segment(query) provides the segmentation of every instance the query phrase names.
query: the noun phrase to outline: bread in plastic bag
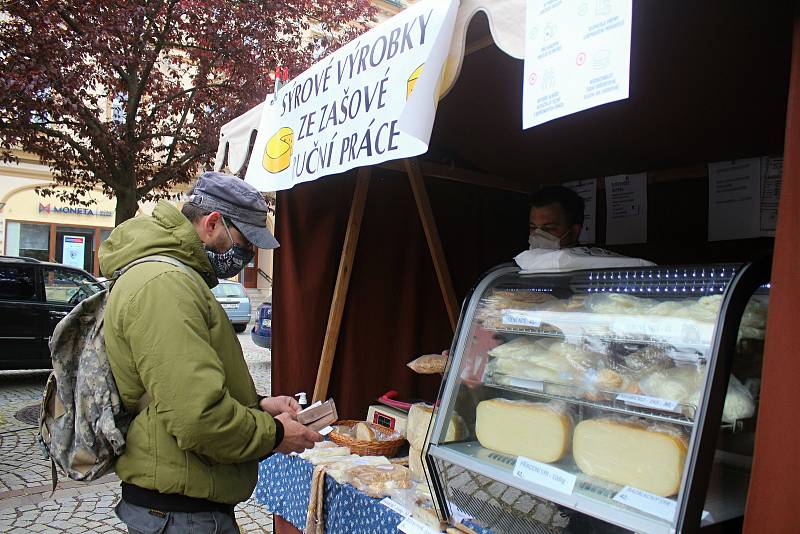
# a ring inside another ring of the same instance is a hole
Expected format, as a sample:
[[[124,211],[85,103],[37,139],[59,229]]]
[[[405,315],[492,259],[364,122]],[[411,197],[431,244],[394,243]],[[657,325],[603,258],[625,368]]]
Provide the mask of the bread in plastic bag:
[[[574,459],[580,470],[590,476],[624,486],[628,485],[664,497],[674,496],[679,490],[688,448],[688,439],[685,433],[676,427],[665,424],[654,424],[642,419],[609,417],[608,418],[586,419],[575,426],[572,451]]]
[[[445,371],[448,357],[442,354],[428,354],[419,357],[407,364],[408,367],[418,374],[443,374]]]
[[[733,423],[737,420],[752,417],[755,412],[755,402],[751,393],[735,376],[731,375],[730,377],[722,415],[722,422]]]
[[[397,489],[406,489],[412,487],[411,473],[409,469],[403,466],[394,464],[372,466],[374,465],[356,466],[346,472],[345,476],[346,481],[359,490],[372,497],[379,498],[389,496],[392,490]]]
[[[514,456],[522,456],[546,463],[559,461],[569,449],[572,437],[573,422],[565,403],[554,401],[543,403],[517,401],[498,398],[480,402],[476,409],[476,432],[478,440],[483,447]]]

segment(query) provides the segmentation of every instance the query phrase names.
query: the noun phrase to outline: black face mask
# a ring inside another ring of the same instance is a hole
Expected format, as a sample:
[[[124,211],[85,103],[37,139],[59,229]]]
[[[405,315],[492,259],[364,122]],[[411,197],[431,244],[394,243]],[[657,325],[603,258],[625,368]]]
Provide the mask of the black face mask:
[[[255,255],[254,251],[242,247],[234,242],[231,235],[224,218],[222,218],[222,223],[231,242],[231,246],[227,251],[220,253],[213,251],[206,246],[206,254],[217,277],[222,279],[226,278],[230,278],[241,272],[252,260]]]

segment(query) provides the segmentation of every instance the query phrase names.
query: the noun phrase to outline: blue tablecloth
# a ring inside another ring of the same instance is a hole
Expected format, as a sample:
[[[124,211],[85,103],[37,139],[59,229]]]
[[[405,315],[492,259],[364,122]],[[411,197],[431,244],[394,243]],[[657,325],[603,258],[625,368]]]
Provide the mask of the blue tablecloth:
[[[280,516],[302,531],[305,527],[313,465],[297,456],[289,456],[276,453],[260,463],[258,483],[255,492],[257,501],[263,504],[272,512]],[[402,521],[403,517],[380,503],[379,499],[369,497],[348,484],[342,485],[326,475],[325,479],[324,500],[325,534],[394,534],[398,531],[396,527]]]

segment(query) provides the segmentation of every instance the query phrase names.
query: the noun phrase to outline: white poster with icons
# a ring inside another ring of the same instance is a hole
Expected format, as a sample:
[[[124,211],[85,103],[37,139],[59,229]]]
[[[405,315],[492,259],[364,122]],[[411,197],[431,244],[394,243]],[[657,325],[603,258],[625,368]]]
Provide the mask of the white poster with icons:
[[[596,219],[597,179],[589,179],[570,182],[563,184],[577,193],[584,201],[584,218],[583,225],[579,239],[580,244],[591,244],[596,243]]]
[[[606,200],[606,244],[622,244],[643,243],[647,242],[647,174],[642,172],[637,174],[611,176],[605,178]]]
[[[632,20],[632,0],[527,0],[523,93],[523,130],[583,110],[627,98],[629,93],[631,28]]]

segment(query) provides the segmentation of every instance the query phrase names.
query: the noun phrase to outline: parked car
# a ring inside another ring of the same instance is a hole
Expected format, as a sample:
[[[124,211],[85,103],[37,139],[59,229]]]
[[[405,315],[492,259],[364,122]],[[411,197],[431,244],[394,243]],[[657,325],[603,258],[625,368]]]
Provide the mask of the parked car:
[[[243,285],[237,282],[225,280],[221,280],[218,285],[213,288],[212,292],[227,314],[236,332],[244,332],[251,318],[251,304]]]
[[[82,300],[102,289],[101,284],[90,274],[84,270],[62,264],[43,262],[32,258],[9,256],[0,256],[0,369],[43,369],[52,367],[48,342],[57,323]]]
[[[271,330],[272,306],[270,302],[264,302],[257,308],[257,320],[251,331],[251,338],[256,345],[265,348],[271,348]]]

